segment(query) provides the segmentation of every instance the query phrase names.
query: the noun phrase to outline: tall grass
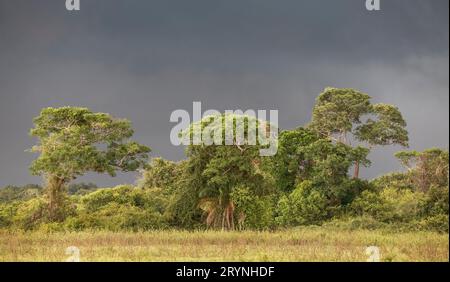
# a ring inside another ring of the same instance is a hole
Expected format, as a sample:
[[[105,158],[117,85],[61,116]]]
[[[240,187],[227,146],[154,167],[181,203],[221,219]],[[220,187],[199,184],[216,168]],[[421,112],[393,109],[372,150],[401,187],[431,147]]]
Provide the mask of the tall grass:
[[[70,246],[77,246],[81,251],[80,261],[366,261],[368,257],[365,252],[367,246],[374,245],[380,248],[382,261],[449,261],[449,235],[429,232],[391,233],[381,230],[376,231],[354,230],[342,230],[320,227],[314,228],[310,227],[273,232],[255,232],[251,231],[237,232],[203,231],[190,232],[186,231],[163,231],[128,233],[100,232],[54,233],[30,232],[32,233],[0,231],[0,261],[64,261],[67,257],[64,250]]]

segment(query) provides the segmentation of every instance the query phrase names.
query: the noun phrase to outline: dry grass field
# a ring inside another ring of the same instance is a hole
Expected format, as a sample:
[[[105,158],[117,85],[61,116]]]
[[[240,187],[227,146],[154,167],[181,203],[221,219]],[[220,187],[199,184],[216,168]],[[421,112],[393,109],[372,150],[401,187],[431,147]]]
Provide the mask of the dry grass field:
[[[366,261],[369,256],[365,253],[367,246],[374,245],[380,247],[381,261],[449,261],[449,241],[448,234],[440,234],[428,232],[398,233],[388,233],[384,231],[343,231],[316,227],[273,232],[230,232],[208,231],[189,232],[185,231],[165,231],[126,233],[102,232],[60,233],[21,233],[0,231],[0,261],[64,261],[69,257],[65,253],[67,247],[72,246],[79,248],[81,261]]]

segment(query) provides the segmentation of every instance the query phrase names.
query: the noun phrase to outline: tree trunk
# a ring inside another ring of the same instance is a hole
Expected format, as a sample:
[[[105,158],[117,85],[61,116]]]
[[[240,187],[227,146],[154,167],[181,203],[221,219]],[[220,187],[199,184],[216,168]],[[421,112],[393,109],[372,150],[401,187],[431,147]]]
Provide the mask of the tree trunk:
[[[358,179],[359,177],[360,164],[359,161],[355,161],[354,168],[354,173],[353,177],[354,179]]]
[[[222,224],[221,228],[222,226],[222,231],[225,231],[225,223],[226,213],[226,209],[224,209],[222,215],[222,222],[221,226]]]
[[[234,209],[235,211],[234,203],[230,201],[225,207],[223,211],[222,220],[222,230],[234,230],[235,227],[234,222]]]
[[[230,208],[229,215],[231,224],[230,226],[231,230],[234,230],[235,229],[234,218],[234,211],[235,209],[234,204],[231,200],[230,204]]]
[[[47,185],[46,190],[47,188],[48,205],[49,219],[52,221],[59,221],[63,220],[63,213],[62,209],[64,198],[64,180],[59,178],[55,176],[49,176],[47,179]]]

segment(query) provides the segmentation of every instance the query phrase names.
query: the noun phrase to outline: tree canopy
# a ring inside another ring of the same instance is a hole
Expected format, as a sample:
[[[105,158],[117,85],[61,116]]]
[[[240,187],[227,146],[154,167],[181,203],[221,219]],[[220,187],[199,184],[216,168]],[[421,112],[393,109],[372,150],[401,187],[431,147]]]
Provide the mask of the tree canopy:
[[[36,175],[41,175],[46,178],[52,217],[57,211],[57,206],[61,201],[61,194],[65,184],[87,172],[107,173],[112,176],[116,176],[116,171],[133,171],[145,165],[150,148],[128,139],[134,134],[129,120],[115,118],[105,113],[95,113],[86,108],[76,107],[63,107],[61,108],[46,108],[42,110],[39,116],[34,119],[34,127],[30,132],[31,136],[37,137],[39,143],[32,147],[31,151],[39,153],[38,159],[34,160],[30,168],[32,173]]]
[[[317,132],[322,138],[328,138],[334,141],[346,144],[351,146],[352,141],[358,141],[367,144],[369,149],[377,145],[385,146],[397,144],[406,147],[408,146],[408,133],[406,129],[406,122],[403,118],[401,113],[397,107],[387,104],[371,104],[371,96],[356,90],[348,88],[326,88],[317,98],[313,111],[312,120],[308,127]],[[354,164],[355,168],[354,177],[359,178],[359,171],[360,163],[357,159]]]
[[[181,137],[190,139],[190,145],[186,145],[186,159],[177,162],[156,158],[148,162],[149,148],[132,140],[133,130],[129,121],[78,107],[46,108],[34,119],[35,127],[29,132],[38,140],[32,151],[40,154],[31,165],[31,172],[44,178],[44,190],[40,186],[8,187],[0,191],[0,227],[15,227],[26,230],[38,228],[60,228],[64,230],[100,229],[119,230],[145,230],[165,228],[219,228],[224,230],[245,229],[273,229],[293,226],[331,224],[348,221],[351,226],[382,226],[386,224],[404,228],[427,229],[448,233],[448,151],[436,148],[420,151],[402,151],[395,154],[407,171],[389,173],[371,181],[357,178],[359,166],[370,166],[368,155],[374,146],[398,145],[407,146],[409,141],[405,121],[396,105],[372,104],[370,96],[353,89],[327,88],[317,99],[309,126],[279,131],[277,126],[251,115],[231,113],[209,115],[192,124],[181,133]],[[114,176],[118,172],[139,170],[141,175],[135,185],[122,185],[111,189],[72,181],[89,172],[104,173]],[[277,150],[275,155],[262,154],[269,147]],[[354,178],[348,171],[355,166]]]

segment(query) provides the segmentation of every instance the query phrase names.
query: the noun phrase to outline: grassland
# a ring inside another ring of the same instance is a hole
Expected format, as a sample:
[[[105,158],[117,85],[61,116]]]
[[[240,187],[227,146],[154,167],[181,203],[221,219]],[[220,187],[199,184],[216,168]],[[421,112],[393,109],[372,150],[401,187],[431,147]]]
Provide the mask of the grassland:
[[[296,229],[274,232],[235,232],[201,231],[194,232],[180,231],[165,231],[126,233],[101,232],[57,233],[44,233],[32,232],[28,233],[0,231],[0,261],[64,261],[67,257],[65,251],[68,246],[75,246],[79,248],[81,261],[366,261],[368,257],[365,252],[367,246],[374,245],[380,248],[382,261],[449,261],[449,235],[427,232],[399,233],[389,233],[385,231],[348,231],[320,228]]]

